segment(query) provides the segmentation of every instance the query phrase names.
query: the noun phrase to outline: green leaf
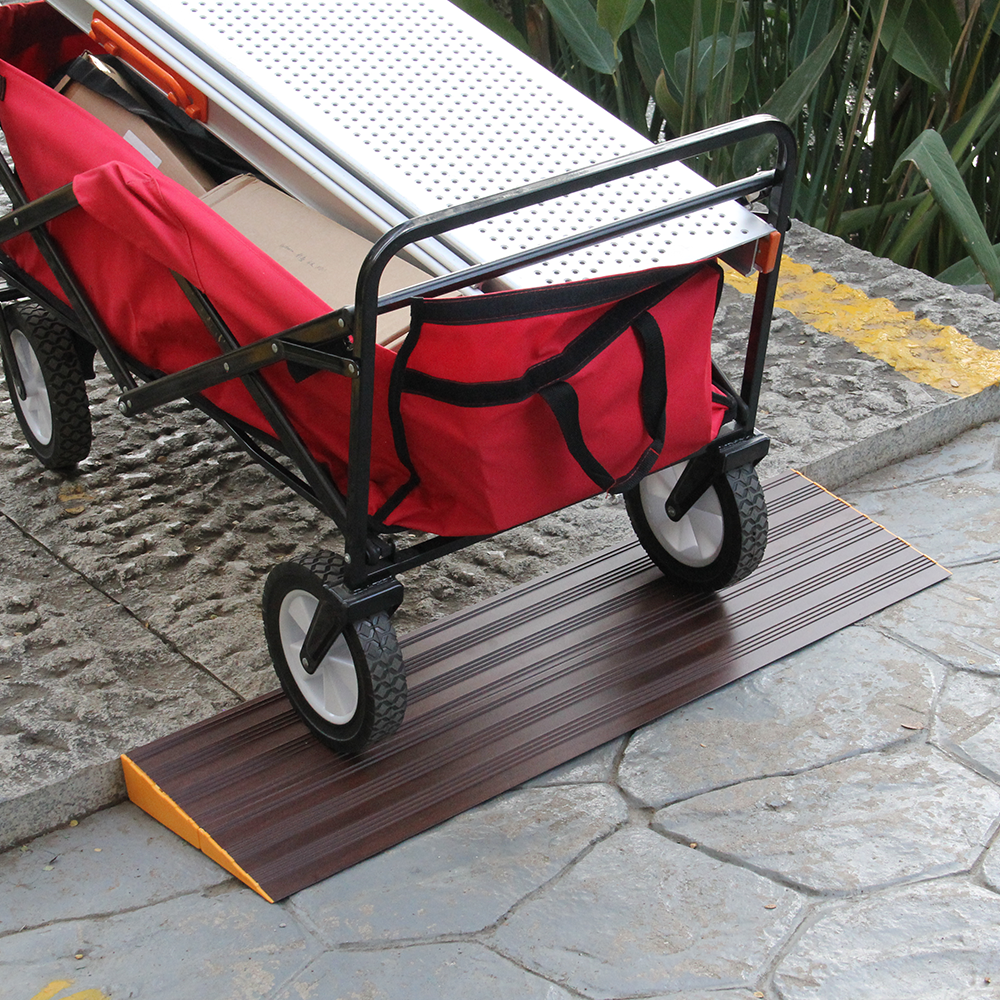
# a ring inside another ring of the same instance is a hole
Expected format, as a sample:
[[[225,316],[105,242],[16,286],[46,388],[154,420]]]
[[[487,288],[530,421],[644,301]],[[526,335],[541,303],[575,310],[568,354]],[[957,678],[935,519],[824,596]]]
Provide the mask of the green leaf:
[[[936,276],[939,281],[954,285],[973,285],[982,283],[982,273],[973,258],[969,255],[946,269]],[[1000,244],[993,244],[993,251],[1000,256]]]
[[[675,135],[679,134],[682,126],[683,109],[673,96],[667,84],[665,72],[661,71],[655,84],[654,93],[655,100],[664,118]]]
[[[837,223],[835,234],[844,238],[856,232],[862,231],[885,218],[909,211],[917,207],[923,199],[923,195],[916,195],[883,204],[866,206],[861,208],[848,210],[840,214]]]
[[[664,69],[662,63],[656,38],[655,19],[651,7],[647,7],[634,25],[632,33],[634,55],[646,89],[652,94],[655,89],[657,79]]]
[[[956,233],[995,293],[1000,292],[1000,261],[948,149],[939,133],[929,128],[923,132],[897,160],[895,170],[908,161],[914,165],[926,182],[935,201],[948,219]]]
[[[597,23],[606,30],[615,43],[637,20],[642,13],[646,0],[597,0]]]
[[[484,0],[450,0],[453,4],[493,31],[493,32],[524,52],[528,53],[529,49],[526,40],[514,26]]]
[[[836,51],[848,21],[848,15],[846,11],[834,27],[815,48],[809,57],[795,69],[761,108],[761,112],[770,113],[791,126],[818,85]],[[770,156],[769,150],[774,146],[774,139],[765,136],[740,144],[734,155],[734,169],[741,174],[749,174]]]
[[[693,39],[701,38],[703,34],[701,24],[694,25],[696,9],[700,11],[701,6],[698,0],[654,0],[655,23],[661,61],[667,72],[676,94],[683,94],[685,87],[685,79],[683,75],[679,79],[674,76],[675,60],[677,53],[686,48],[690,48]]]
[[[961,29],[950,0],[911,0],[908,10],[902,0],[889,0],[880,41],[897,63],[942,93],[948,92],[952,53]]]
[[[829,31],[837,9],[841,5],[835,0],[810,0],[799,18],[794,35],[791,41],[788,54],[790,65],[798,67],[821,41]]]
[[[700,97],[705,94],[711,80],[721,75],[726,69],[731,59],[735,59],[735,53],[751,46],[755,35],[751,33],[741,33],[737,35],[734,43],[727,36],[719,35],[714,38],[705,38],[699,42],[697,64],[695,68],[695,94]],[[677,53],[675,57],[675,76],[680,79],[687,79],[689,68],[690,46]]]
[[[597,13],[588,0],[544,0],[545,5],[576,56],[589,68],[606,75],[614,75],[618,62],[613,41],[607,31],[598,24]]]

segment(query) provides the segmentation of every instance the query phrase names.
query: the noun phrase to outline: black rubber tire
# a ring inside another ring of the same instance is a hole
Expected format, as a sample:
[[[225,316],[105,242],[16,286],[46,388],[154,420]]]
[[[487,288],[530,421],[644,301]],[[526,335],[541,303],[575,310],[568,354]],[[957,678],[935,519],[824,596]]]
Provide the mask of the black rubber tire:
[[[706,591],[717,590],[745,579],[757,568],[764,554],[767,542],[767,514],[765,498],[753,466],[744,466],[717,477],[710,488],[715,491],[722,518],[722,540],[718,554],[706,565],[691,565],[681,560],[665,546],[649,522],[643,503],[643,482],[625,494],[626,507],[637,537],[651,559],[669,579],[694,589]]]
[[[9,360],[17,365],[23,383],[30,383],[32,390],[23,400],[17,391],[5,355],[4,364],[6,383],[16,417],[29,447],[43,465],[52,469],[70,469],[88,456],[92,442],[92,427],[84,373],[74,333],[36,303],[20,302],[7,307],[6,315],[16,357]]]
[[[286,696],[318,739],[326,745],[341,752],[354,753],[396,732],[405,714],[407,691],[402,655],[389,615],[383,612],[347,627],[315,674],[308,675],[297,661],[294,650],[304,636],[305,622],[296,623],[291,609],[297,601],[300,618],[309,601],[301,595],[309,595],[316,600],[329,593],[328,586],[341,581],[342,556],[319,550],[275,566],[268,575],[263,593],[263,614],[265,634],[273,665]],[[342,681],[349,684],[351,664],[357,687],[357,704],[350,718],[340,719],[336,711],[329,711],[321,678],[324,670],[339,670]],[[286,600],[291,602],[283,613]]]

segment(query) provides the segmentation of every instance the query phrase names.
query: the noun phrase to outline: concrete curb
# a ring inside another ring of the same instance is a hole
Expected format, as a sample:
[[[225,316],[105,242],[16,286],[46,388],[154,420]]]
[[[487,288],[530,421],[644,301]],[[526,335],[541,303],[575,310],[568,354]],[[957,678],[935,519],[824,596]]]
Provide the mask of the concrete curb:
[[[824,457],[801,465],[799,471],[830,489],[837,489],[851,481],[907,458],[922,454],[951,440],[968,430],[988,422],[1000,420],[1000,386],[994,385],[976,395],[947,402],[932,411],[919,414],[873,438],[846,446]]]

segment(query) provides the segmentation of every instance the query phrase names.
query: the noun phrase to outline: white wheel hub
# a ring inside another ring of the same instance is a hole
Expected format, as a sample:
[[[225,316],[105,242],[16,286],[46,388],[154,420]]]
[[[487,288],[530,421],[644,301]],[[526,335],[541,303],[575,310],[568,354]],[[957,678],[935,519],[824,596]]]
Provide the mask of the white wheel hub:
[[[10,335],[16,362],[26,396],[23,400],[18,400],[21,412],[32,435],[40,445],[47,445],[51,442],[53,429],[51,405],[41,368],[36,355],[28,340],[20,330],[14,329]]]
[[[279,633],[285,658],[295,683],[312,708],[324,719],[336,725],[345,725],[356,715],[359,702],[359,691],[356,671],[348,644],[343,635],[339,636],[314,673],[308,673],[301,664],[302,647],[319,603],[315,595],[303,590],[292,590],[283,598],[278,617]]]
[[[712,563],[721,552],[725,533],[722,508],[716,489],[712,486],[698,500],[687,514],[676,522],[668,517],[665,507],[671,492],[687,463],[682,462],[644,477],[639,486],[641,501],[646,520],[656,539],[666,552],[680,563],[692,567],[703,567]]]

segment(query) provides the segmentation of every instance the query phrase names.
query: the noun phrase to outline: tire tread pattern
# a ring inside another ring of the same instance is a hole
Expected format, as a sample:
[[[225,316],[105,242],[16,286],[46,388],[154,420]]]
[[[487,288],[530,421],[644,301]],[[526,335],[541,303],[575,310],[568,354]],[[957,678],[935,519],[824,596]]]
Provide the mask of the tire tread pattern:
[[[38,304],[21,302],[14,307],[24,335],[28,341],[40,365],[52,413],[53,430],[51,442],[46,447],[35,440],[22,415],[13,382],[8,376],[7,383],[13,405],[29,446],[42,464],[51,469],[70,469],[89,456],[92,442],[92,426],[84,375],[76,348],[73,333]]]
[[[389,615],[383,611],[369,618],[356,622],[353,627],[372,687],[372,717],[363,728],[366,734],[363,738],[351,740],[338,748],[354,752],[391,735],[398,730],[404,718],[407,701],[407,685],[402,653]],[[326,588],[330,588],[342,582],[344,562],[342,555],[318,548],[299,555],[290,560],[304,568]],[[337,741],[309,724],[319,739],[331,746],[338,747]],[[306,723],[310,723],[308,716],[304,716]]]
[[[727,477],[736,504],[740,529],[740,555],[730,583],[736,583],[746,578],[755,571],[762,559],[767,545],[768,525],[766,503],[754,466],[743,466],[728,472]]]

